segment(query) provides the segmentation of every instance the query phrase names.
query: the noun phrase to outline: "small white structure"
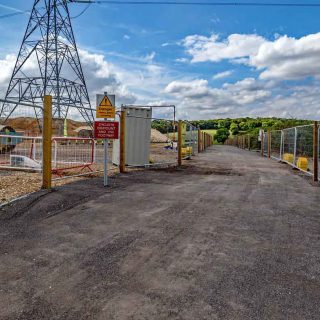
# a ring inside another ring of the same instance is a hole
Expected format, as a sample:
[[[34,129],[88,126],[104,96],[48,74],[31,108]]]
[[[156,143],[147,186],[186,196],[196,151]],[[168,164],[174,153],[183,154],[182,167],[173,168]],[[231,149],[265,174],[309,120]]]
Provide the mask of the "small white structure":
[[[126,112],[125,155],[126,153],[126,165],[131,166],[144,166],[149,164],[150,148],[151,130],[152,108],[144,108],[124,106],[123,105],[122,110]],[[115,140],[113,146],[113,164],[119,165],[120,159],[119,161],[120,147],[119,140]]]

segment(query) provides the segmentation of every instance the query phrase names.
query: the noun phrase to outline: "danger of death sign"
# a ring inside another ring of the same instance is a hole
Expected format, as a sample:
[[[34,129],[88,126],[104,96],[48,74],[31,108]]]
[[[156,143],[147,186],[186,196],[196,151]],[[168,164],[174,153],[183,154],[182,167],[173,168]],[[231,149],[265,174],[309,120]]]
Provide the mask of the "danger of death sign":
[[[94,135],[95,139],[119,139],[119,122],[113,121],[96,121],[94,124]]]
[[[115,118],[115,108],[107,95],[105,95],[99,103],[96,110],[96,117],[99,118],[108,118],[112,119]],[[100,95],[98,95],[96,100],[100,100]]]

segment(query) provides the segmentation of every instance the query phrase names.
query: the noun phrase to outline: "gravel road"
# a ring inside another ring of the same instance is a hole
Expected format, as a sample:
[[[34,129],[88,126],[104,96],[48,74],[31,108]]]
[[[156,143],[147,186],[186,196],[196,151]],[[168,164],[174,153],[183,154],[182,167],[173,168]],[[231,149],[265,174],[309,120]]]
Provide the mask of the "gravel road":
[[[286,165],[262,158],[258,154],[232,148],[216,146],[187,163],[182,169],[176,169],[133,172],[111,178],[111,188],[103,190],[101,178],[86,180],[63,186],[49,193],[41,192],[0,211],[0,319],[95,319],[136,320],[189,319],[288,319],[292,320],[320,319],[320,190],[306,178],[293,171]]]

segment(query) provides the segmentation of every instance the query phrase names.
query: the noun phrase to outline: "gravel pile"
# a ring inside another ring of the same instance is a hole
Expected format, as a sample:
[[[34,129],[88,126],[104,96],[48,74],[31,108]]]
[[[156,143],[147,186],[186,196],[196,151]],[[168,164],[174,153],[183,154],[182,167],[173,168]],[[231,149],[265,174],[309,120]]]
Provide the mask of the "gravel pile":
[[[164,134],[163,134],[157,130],[155,129],[151,129],[151,142],[154,143],[166,143],[170,141],[170,139]]]

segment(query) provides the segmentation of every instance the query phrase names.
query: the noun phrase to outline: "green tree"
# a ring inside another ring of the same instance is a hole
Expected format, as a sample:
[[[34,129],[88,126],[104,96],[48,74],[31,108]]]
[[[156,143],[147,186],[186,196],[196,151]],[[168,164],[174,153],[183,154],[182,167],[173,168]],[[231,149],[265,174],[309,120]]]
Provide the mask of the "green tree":
[[[237,123],[232,123],[230,127],[230,132],[231,130],[232,135],[237,135],[239,132],[239,127]]]
[[[215,140],[219,143],[224,143],[229,137],[229,130],[226,128],[221,128],[219,129],[218,129],[215,135]]]

